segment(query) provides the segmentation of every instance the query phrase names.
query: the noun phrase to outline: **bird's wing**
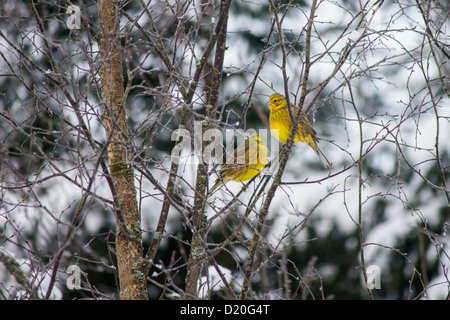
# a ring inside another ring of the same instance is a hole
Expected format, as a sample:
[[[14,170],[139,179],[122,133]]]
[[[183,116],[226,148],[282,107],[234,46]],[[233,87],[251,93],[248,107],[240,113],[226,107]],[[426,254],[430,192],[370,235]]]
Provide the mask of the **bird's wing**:
[[[312,136],[316,139],[316,132],[309,121],[309,120],[305,112],[301,111],[301,113],[299,123],[301,127],[305,130]],[[297,106],[293,106],[292,109],[294,116],[297,114],[299,108]]]
[[[244,160],[245,161],[246,154],[245,153],[245,146],[249,144],[247,139],[237,147],[234,151],[232,155],[228,156],[226,162],[223,166],[220,171],[220,173],[224,173],[230,170],[235,169],[240,167],[239,164],[241,163],[238,161],[239,157],[244,157],[243,161]],[[245,163],[243,163],[242,166],[245,166]]]

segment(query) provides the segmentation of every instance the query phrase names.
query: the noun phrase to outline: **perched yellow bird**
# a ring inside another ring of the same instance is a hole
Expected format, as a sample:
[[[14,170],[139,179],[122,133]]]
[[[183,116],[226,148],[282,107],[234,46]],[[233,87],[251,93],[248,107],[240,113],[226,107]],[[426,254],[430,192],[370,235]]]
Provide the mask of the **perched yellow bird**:
[[[275,136],[281,143],[286,143],[289,136],[292,124],[285,96],[284,96],[279,93],[275,93],[270,96],[269,100],[270,118],[269,116],[271,134]],[[294,139],[294,143],[300,141],[304,142],[312,148],[326,169],[332,165],[318,146],[318,139],[315,131],[304,112],[301,112],[300,119]],[[294,116],[298,113],[298,107],[292,105],[291,109]]]
[[[210,191],[212,192],[217,188],[229,181],[233,180],[237,182],[241,182],[249,180],[258,175],[267,164],[268,150],[262,137],[258,134],[254,134],[248,138],[235,149],[232,156],[228,158],[225,164],[219,172],[219,176]]]

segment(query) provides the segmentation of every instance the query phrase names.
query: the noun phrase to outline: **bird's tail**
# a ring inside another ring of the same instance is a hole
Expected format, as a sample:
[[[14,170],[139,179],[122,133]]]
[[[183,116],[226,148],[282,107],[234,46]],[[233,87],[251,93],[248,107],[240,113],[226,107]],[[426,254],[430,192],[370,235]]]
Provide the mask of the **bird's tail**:
[[[218,178],[211,189],[209,191],[210,194],[214,193],[217,189],[223,185],[223,180],[220,178]]]
[[[329,168],[332,165],[317,144],[312,148],[318,157],[325,169]]]

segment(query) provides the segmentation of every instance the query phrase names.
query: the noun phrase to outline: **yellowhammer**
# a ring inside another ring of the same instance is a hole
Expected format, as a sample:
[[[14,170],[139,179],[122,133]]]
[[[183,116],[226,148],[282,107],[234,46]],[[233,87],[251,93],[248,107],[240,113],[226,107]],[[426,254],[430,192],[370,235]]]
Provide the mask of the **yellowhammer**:
[[[235,149],[233,155],[229,157],[224,165],[219,172],[219,176],[210,191],[212,192],[217,188],[229,181],[232,180],[239,182],[247,181],[258,175],[265,166],[267,164],[268,150],[262,137],[258,134],[254,134],[248,138]]]
[[[269,101],[270,117],[269,116],[271,134],[275,136],[281,143],[286,143],[289,136],[292,124],[285,96],[278,93],[274,93],[270,97]],[[318,139],[315,131],[304,112],[301,112],[300,119],[294,139],[294,143],[300,141],[304,142],[310,146],[315,152],[325,168],[328,168],[331,164],[318,146]],[[299,108],[293,105],[291,109],[294,116],[296,115]]]

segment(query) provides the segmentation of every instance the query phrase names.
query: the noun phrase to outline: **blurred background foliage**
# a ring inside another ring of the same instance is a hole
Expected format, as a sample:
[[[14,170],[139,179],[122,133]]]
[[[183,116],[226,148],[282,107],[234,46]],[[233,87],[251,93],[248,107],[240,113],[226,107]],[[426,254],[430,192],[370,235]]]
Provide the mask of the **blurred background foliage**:
[[[81,195],[80,191],[67,190],[58,185],[39,182],[50,161],[83,164],[78,174],[83,177],[96,159],[86,138],[67,119],[73,120],[73,112],[67,112],[71,105],[49,77],[56,78],[54,67],[47,56],[52,55],[62,71],[73,70],[60,75],[74,95],[83,99],[77,102],[87,118],[101,119],[101,112],[93,113],[99,103],[96,52],[97,22],[95,1],[72,2],[82,8],[84,26],[79,34],[66,28],[66,4],[62,1],[35,1],[35,7],[53,49],[50,53],[45,48],[29,1],[4,1],[0,3],[0,13],[3,18],[1,33],[23,52],[25,56],[19,56],[2,40],[0,50],[7,60],[16,62],[11,71],[4,58],[0,62],[0,137],[2,200],[0,208],[1,218],[15,222],[11,225],[4,221],[0,225],[0,246],[25,265],[31,277],[47,272],[67,224],[73,216]],[[319,207],[303,226],[300,241],[296,233],[286,240],[284,255],[285,271],[281,266],[279,256],[267,258],[262,253],[258,259],[266,262],[253,282],[254,296],[262,298],[317,299],[368,299],[360,268],[360,246],[358,229],[345,230],[336,216],[343,216],[345,212],[333,212],[333,207]],[[400,232],[393,243],[379,252],[384,256],[380,289],[372,291],[375,299],[413,299],[426,297],[424,288],[435,278],[442,279],[442,269],[448,270],[448,236],[445,232],[450,220],[450,209],[442,190],[434,188],[400,160],[389,159],[395,163],[388,173],[380,163],[379,154],[392,152],[392,148],[379,146],[363,160],[364,176],[369,184],[408,190],[408,199],[404,201],[404,216],[434,201],[434,218],[430,222],[425,218],[416,227]],[[125,86],[134,86],[127,96],[127,110],[130,132],[135,137],[138,165],[153,166],[169,156],[174,144],[170,133],[180,125],[175,112],[182,104],[182,100],[172,100],[173,104],[155,124],[156,116],[163,106],[162,93],[170,76],[141,33],[123,17],[124,76]],[[98,198],[92,198],[79,223],[76,235],[64,251],[58,287],[61,299],[118,297],[114,247],[114,217],[109,207]],[[231,24],[228,42],[231,51],[237,44],[239,53],[251,57],[252,66],[239,68],[240,61],[227,61],[224,68],[221,97],[222,127],[233,128],[243,116],[245,128],[264,128],[263,118],[269,114],[266,102],[272,91],[262,85],[257,86],[249,108],[244,110],[248,97],[247,87],[252,80],[270,29],[272,12],[266,1],[250,6],[247,1],[232,1],[230,21],[240,21],[246,28],[237,29]],[[185,267],[191,234],[177,214],[170,220],[169,235],[163,242],[156,256],[156,265],[150,273],[149,294],[151,299],[168,298],[184,287]],[[332,140],[336,135],[351,136],[342,125],[352,112],[337,90],[326,88],[317,101],[319,107],[310,114],[315,120],[315,127],[322,137]],[[366,90],[367,80],[354,84],[359,116],[376,122],[376,116],[389,111],[383,91]],[[390,219],[391,198],[378,195],[365,216],[364,232],[367,238]],[[239,241],[216,256],[217,264],[229,269],[238,279],[246,249]],[[195,51],[204,46],[212,31],[212,16],[217,16],[218,2],[214,2],[211,17],[205,17],[195,35]],[[22,294],[12,276],[0,267],[1,298],[20,298]],[[82,271],[83,290],[69,290],[65,285],[64,268],[76,263]],[[150,5],[161,31],[173,17],[162,0]],[[144,230],[144,249],[149,248],[157,218],[149,217],[150,209],[142,210]],[[68,194],[79,199],[68,203],[60,212],[50,210],[40,199],[46,194],[51,202]],[[179,54],[174,47],[178,29],[174,22],[164,33],[162,40],[169,49],[168,55],[175,57]],[[287,27],[286,34],[287,48],[300,54],[304,51],[303,39]],[[442,186],[442,174],[436,165],[431,165],[419,173],[436,186]],[[214,228],[207,239],[212,243],[221,243],[231,232],[222,225]],[[127,1],[123,9],[131,16],[142,13],[140,1]],[[449,145],[442,145],[441,160],[445,167],[445,180],[449,178]],[[242,208],[233,205],[225,219],[231,227],[238,223],[237,214]],[[358,1],[347,0],[339,5],[356,15],[360,9]],[[200,93],[193,102],[200,119],[205,99]],[[106,141],[100,127],[89,128],[100,145]],[[288,6],[308,11],[308,1],[290,1]],[[383,5],[383,13],[398,10],[399,3],[393,1]],[[196,20],[186,15],[184,30],[188,35]],[[288,213],[274,203],[272,219]],[[330,25],[328,33],[338,35],[345,25]],[[393,65],[387,71],[394,75],[409,67]],[[242,234],[242,243],[252,240],[249,226]],[[285,292],[283,270],[289,275],[290,293]],[[320,172],[317,165],[306,161],[304,169]],[[276,61],[280,54],[279,48],[272,48],[270,59]],[[299,10],[287,11],[286,19],[294,19]],[[278,83],[273,83],[275,89],[283,90],[281,72]],[[219,290],[211,297],[216,299],[227,298]],[[150,185],[147,196],[152,198],[156,191]],[[266,29],[251,27],[256,20]],[[129,70],[139,69],[130,80]],[[448,119],[443,118],[442,126],[449,126]],[[146,144],[154,132],[154,139],[151,145]],[[145,20],[142,28],[152,28]],[[321,216],[322,209],[332,213]],[[345,165],[344,159],[333,165]],[[445,95],[441,88],[435,95]],[[82,43],[91,43],[92,47],[84,47]],[[440,58],[446,61],[446,56],[438,53]],[[290,166],[285,174],[293,173]],[[181,5],[173,0],[172,6]],[[288,1],[273,1],[278,4]]]

